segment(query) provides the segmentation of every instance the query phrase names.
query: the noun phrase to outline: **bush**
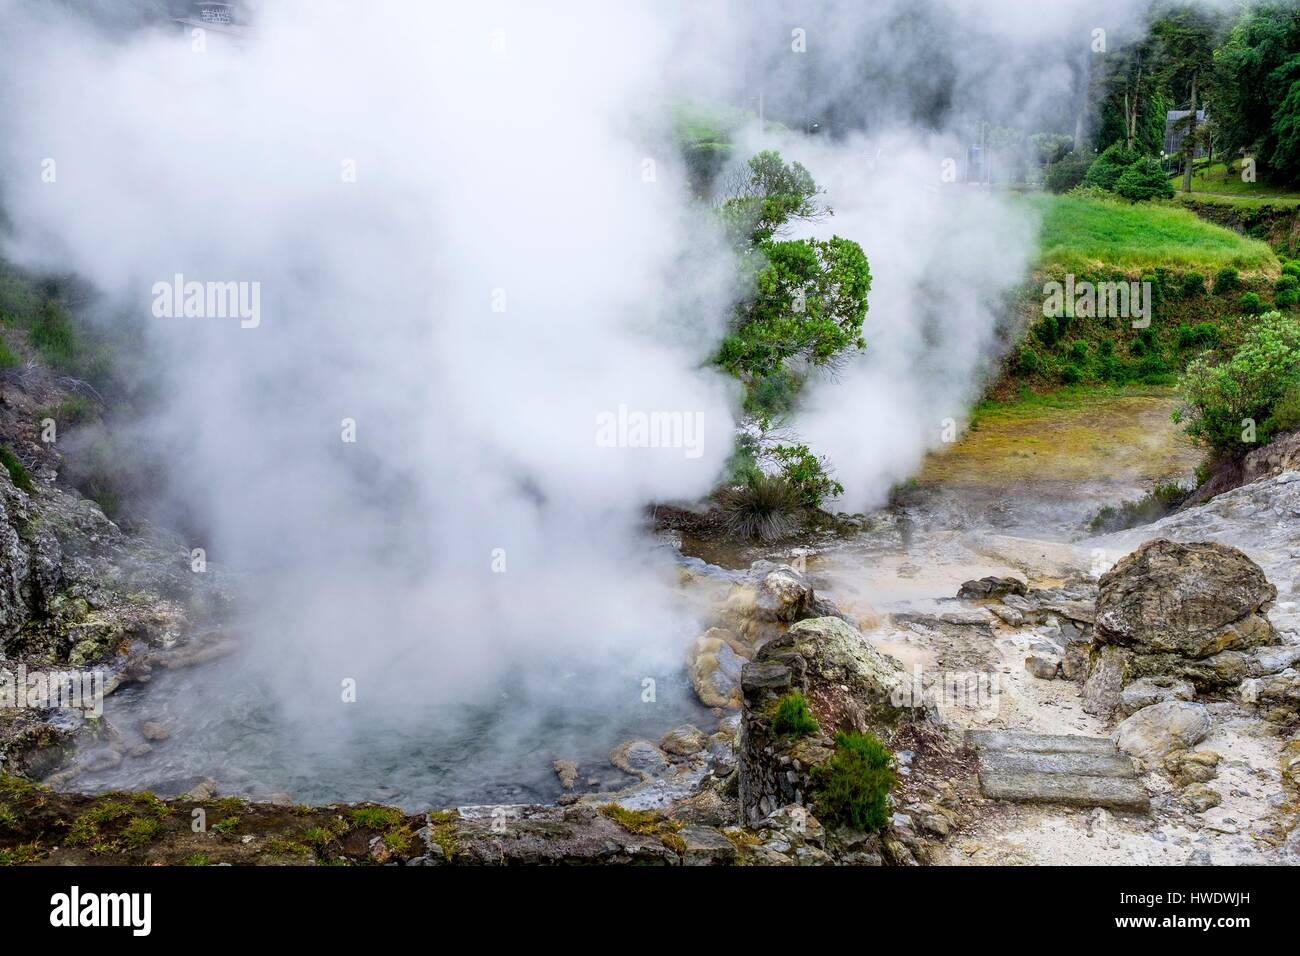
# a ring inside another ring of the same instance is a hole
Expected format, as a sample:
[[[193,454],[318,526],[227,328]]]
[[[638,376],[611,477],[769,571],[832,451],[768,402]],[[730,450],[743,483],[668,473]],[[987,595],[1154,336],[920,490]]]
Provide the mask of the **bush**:
[[[1090,165],[1082,181],[1082,186],[1111,190],[1115,188],[1116,183],[1126,169],[1138,160],[1137,154],[1128,149],[1123,142],[1116,142],[1104,150]]]
[[[1076,384],[1082,379],[1082,371],[1076,364],[1070,363],[1062,367],[1060,374],[1061,381],[1066,384]]]
[[[1258,294],[1254,292],[1247,292],[1242,295],[1239,301],[1239,307],[1243,314],[1248,315],[1260,315],[1264,310],[1263,302]]]
[[[1175,191],[1173,185],[1166,176],[1159,162],[1153,158],[1148,157],[1137,160],[1127,167],[1114,183],[1114,190],[1118,195],[1135,202],[1161,198],[1173,198]]]
[[[1044,176],[1044,186],[1050,192],[1058,194],[1067,192],[1081,184],[1089,168],[1091,160],[1087,153],[1076,151],[1069,154],[1047,167]]]
[[[1228,293],[1239,288],[1239,275],[1237,269],[1230,267],[1224,267],[1217,272],[1213,284],[1213,293],[1217,295]]]
[[[1300,260],[1290,260],[1282,265],[1281,270],[1283,274],[1289,275],[1300,278]]]
[[[1097,533],[1108,533],[1128,529],[1160,519],[1173,511],[1187,499],[1194,489],[1185,489],[1177,484],[1165,484],[1156,487],[1141,499],[1123,502],[1118,508],[1111,506],[1104,506],[1089,524],[1090,530]]]
[[[1176,332],[1178,347],[1185,350],[1194,348],[1205,349],[1217,347],[1221,340],[1221,331],[1217,325],[1208,322],[1203,322],[1191,327],[1184,323],[1179,325]]]
[[[1038,354],[1031,349],[1023,346],[1019,351],[1016,358],[1016,368],[1019,374],[1023,376],[1028,376],[1037,372],[1040,367],[1040,360]]]
[[[1080,365],[1086,363],[1089,354],[1088,343],[1083,340],[1075,340],[1071,343],[1070,350],[1070,357],[1073,362]]]
[[[7,470],[14,485],[23,490],[30,493],[35,490],[30,476],[26,469],[11,450],[5,446],[0,446],[0,462]]]
[[[1274,284],[1274,303],[1281,308],[1293,308],[1300,300],[1300,282],[1295,275],[1283,274]]]
[[[893,757],[883,742],[873,735],[837,732],[835,753],[827,762],[813,768],[812,774],[818,788],[815,800],[816,813],[823,823],[845,825],[860,831],[881,831],[889,821],[888,796],[897,781]]]
[[[1276,311],[1265,314],[1245,335],[1239,348],[1231,358],[1214,365],[1204,358],[1192,362],[1178,383],[1183,400],[1174,420],[1185,422],[1187,434],[1206,444],[1220,457],[1234,456],[1255,447],[1243,440],[1246,419],[1257,423],[1256,443],[1266,443],[1272,435],[1274,408],[1280,404],[1285,407],[1300,375],[1300,323]]]
[[[800,489],[784,477],[759,474],[750,478],[744,485],[725,489],[718,494],[718,501],[728,532],[739,537],[775,540],[793,533],[800,526],[804,511],[804,500]]]
[[[1278,433],[1300,429],[1300,380],[1288,387],[1281,397],[1275,404],[1262,429],[1270,439]]]
[[[828,470],[824,459],[812,454],[807,445],[788,446],[778,445],[773,450],[773,455],[781,468],[781,475],[800,492],[804,504],[811,508],[820,508],[824,500],[842,495],[844,487],[832,477]]]
[[[1055,317],[1051,316],[1045,316],[1035,329],[1036,336],[1048,347],[1054,346],[1058,340],[1060,335],[1060,325]]]
[[[802,694],[795,692],[784,696],[779,700],[772,724],[773,733],[784,736],[802,736],[818,732],[820,728],[812,715]]]
[[[1183,275],[1181,287],[1182,294],[1185,298],[1198,297],[1204,294],[1205,290],[1205,278],[1200,272],[1191,271]]]

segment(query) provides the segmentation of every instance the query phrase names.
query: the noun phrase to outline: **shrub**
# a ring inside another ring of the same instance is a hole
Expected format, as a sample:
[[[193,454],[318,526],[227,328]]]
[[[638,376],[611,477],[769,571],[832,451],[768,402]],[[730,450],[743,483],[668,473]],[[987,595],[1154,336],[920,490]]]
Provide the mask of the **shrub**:
[[[1178,347],[1182,349],[1198,348],[1202,349],[1215,348],[1221,341],[1221,332],[1218,326],[1209,322],[1203,322],[1193,326],[1189,326],[1185,323],[1179,325],[1176,332]]]
[[[1088,170],[1091,160],[1087,153],[1076,151],[1068,154],[1048,167],[1044,175],[1044,186],[1050,192],[1058,194],[1067,192],[1081,184]]]
[[[1185,501],[1194,489],[1185,489],[1177,484],[1159,485],[1141,499],[1123,502],[1118,508],[1110,506],[1103,507],[1091,521],[1089,527],[1093,532],[1108,533],[1131,528],[1154,521],[1170,513]]]
[[[1158,160],[1148,157],[1135,161],[1126,168],[1114,182],[1114,190],[1118,195],[1135,202],[1161,198],[1173,198],[1175,191],[1173,185],[1166,176]]]
[[[35,490],[30,476],[26,469],[11,450],[5,446],[0,446],[0,462],[7,470],[14,485],[19,488],[30,493]]]
[[[1281,270],[1283,274],[1289,275],[1300,278],[1300,260],[1290,260],[1282,265]]]
[[[1227,360],[1212,365],[1205,357],[1191,363],[1179,382],[1182,402],[1174,420],[1185,422],[1187,434],[1209,445],[1217,455],[1227,457],[1249,450],[1251,446],[1243,440],[1246,419],[1257,423],[1256,439],[1260,443],[1267,442],[1271,436],[1274,409],[1287,397],[1300,377],[1300,323],[1276,311],[1265,314],[1246,334],[1236,352]]]
[[[1205,278],[1201,273],[1193,271],[1183,274],[1181,285],[1181,292],[1184,298],[1198,297],[1204,294],[1205,290]]]
[[[1066,384],[1076,384],[1082,379],[1082,371],[1076,364],[1070,363],[1062,367],[1060,374],[1061,381]]]
[[[1034,374],[1040,367],[1040,360],[1038,354],[1031,349],[1023,346],[1019,351],[1016,358],[1016,368],[1019,374],[1026,376]]]
[[[1082,181],[1081,185],[1108,190],[1114,190],[1117,181],[1126,169],[1138,160],[1138,156],[1127,148],[1123,142],[1116,142],[1104,150],[1090,165]]]
[[[1071,343],[1070,350],[1070,357],[1073,362],[1080,365],[1084,364],[1088,358],[1088,343],[1083,340],[1075,340]]]
[[[819,509],[826,498],[842,495],[844,491],[843,486],[830,475],[824,459],[814,455],[806,445],[789,446],[779,445],[773,449],[773,455],[781,468],[781,476],[798,489],[806,506]]]
[[[779,700],[772,724],[772,733],[785,736],[801,736],[818,732],[819,727],[812,715],[802,694],[795,692],[784,696]]]
[[[744,485],[723,489],[717,497],[728,532],[739,537],[774,540],[793,533],[800,525],[804,511],[804,500],[800,489],[783,476],[759,475],[751,477]]]
[[[1035,333],[1042,342],[1049,347],[1054,346],[1059,339],[1060,331],[1060,326],[1056,318],[1051,316],[1045,316],[1035,329]]]
[[[1281,432],[1300,429],[1300,378],[1296,378],[1285,390],[1273,407],[1261,430],[1269,439]]]
[[[1233,291],[1239,288],[1239,275],[1237,269],[1230,267],[1224,267],[1216,273],[1213,285],[1213,293],[1217,295]]]
[[[1242,295],[1239,301],[1239,307],[1243,314],[1250,315],[1260,315],[1264,310],[1263,302],[1258,294],[1254,292],[1247,292]]]
[[[78,345],[71,322],[66,312],[53,300],[46,300],[38,307],[36,319],[31,331],[30,340],[50,365],[59,368],[65,368],[72,364],[78,356]]]
[[[860,831],[880,831],[889,821],[888,796],[897,781],[893,757],[882,741],[873,735],[837,732],[835,753],[827,762],[813,768],[812,775],[818,787],[815,803],[817,815],[825,823],[845,825]]]
[[[1274,303],[1281,308],[1293,308],[1300,300],[1300,282],[1295,275],[1283,274],[1276,282],[1274,286]]]

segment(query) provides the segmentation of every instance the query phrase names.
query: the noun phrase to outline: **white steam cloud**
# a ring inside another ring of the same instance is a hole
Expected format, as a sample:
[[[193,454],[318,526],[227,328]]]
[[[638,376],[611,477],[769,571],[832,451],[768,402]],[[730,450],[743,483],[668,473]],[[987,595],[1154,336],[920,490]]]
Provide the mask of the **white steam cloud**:
[[[735,269],[703,212],[689,204],[662,114],[675,95],[716,97],[753,107],[759,87],[791,114],[859,102],[864,133],[776,144],[827,186],[835,217],[816,228],[862,242],[874,273],[865,355],[810,388],[797,429],[834,464],[854,509],[878,502],[890,484],[907,475],[976,392],[993,344],[1001,292],[1022,278],[1033,247],[1033,223],[992,196],[940,189],[939,162],[965,149],[956,129],[978,104],[1027,124],[1070,93],[1070,70],[1024,71],[1086,48],[1089,26],[1127,28],[1139,3],[970,1],[689,6],[643,3],[487,4],[275,2],[255,6],[253,36],[236,47],[214,33],[202,54],[173,26],[107,33],[58,5],[0,1],[0,200],[13,226],[4,254],[31,266],[78,271],[137,315],[148,316],[155,281],[258,281],[262,322],[175,318],[148,321],[148,347],[168,398],[149,426],[168,459],[175,503],[197,512],[211,561],[250,571],[246,642],[274,665],[304,712],[327,711],[346,676],[367,693],[397,700],[471,694],[502,668],[541,657],[646,655],[677,661],[690,625],[675,618],[663,593],[668,570],[639,534],[646,502],[699,497],[715,483],[730,450],[739,394],[707,365],[727,318]],[[598,447],[595,421],[618,408],[703,415],[702,452]],[[923,130],[909,82],[927,88],[930,59],[951,72],[955,113]],[[790,51],[791,29],[807,29],[808,53]],[[356,420],[357,442],[340,441],[342,419]],[[493,549],[503,549],[506,573],[492,572]],[[41,181],[45,159],[55,160],[57,181]]]

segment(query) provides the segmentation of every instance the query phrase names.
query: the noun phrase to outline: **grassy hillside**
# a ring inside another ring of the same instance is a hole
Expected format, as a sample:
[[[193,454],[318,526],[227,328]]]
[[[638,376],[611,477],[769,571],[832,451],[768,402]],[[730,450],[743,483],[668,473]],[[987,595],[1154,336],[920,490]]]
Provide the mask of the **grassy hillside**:
[[[1225,267],[1276,274],[1280,264],[1266,243],[1244,237],[1231,230],[1200,219],[1191,212],[1174,204],[1135,204],[1124,201],[1079,196],[1042,194],[1025,198],[1042,216],[1040,266],[1047,270],[1086,272],[1105,267],[1123,270],[1147,269],[1159,266],[1192,268],[1211,273]]]
[[[1200,161],[1194,168],[1192,182],[1192,195],[1205,194],[1241,199],[1251,199],[1300,204],[1300,192],[1286,189],[1259,181],[1247,182],[1242,180],[1240,160],[1230,165],[1223,163],[1206,164]],[[1181,189],[1183,178],[1179,174],[1171,179],[1177,189]]]

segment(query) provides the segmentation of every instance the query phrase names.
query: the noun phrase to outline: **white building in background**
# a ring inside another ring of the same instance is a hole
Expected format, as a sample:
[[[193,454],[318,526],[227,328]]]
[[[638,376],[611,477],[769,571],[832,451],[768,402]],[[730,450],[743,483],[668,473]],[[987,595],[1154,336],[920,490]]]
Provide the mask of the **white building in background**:
[[[199,0],[195,4],[194,16],[176,18],[176,22],[190,28],[197,28],[238,37],[245,37],[250,32],[236,2],[219,2],[219,0]]]

